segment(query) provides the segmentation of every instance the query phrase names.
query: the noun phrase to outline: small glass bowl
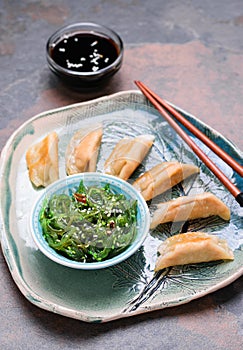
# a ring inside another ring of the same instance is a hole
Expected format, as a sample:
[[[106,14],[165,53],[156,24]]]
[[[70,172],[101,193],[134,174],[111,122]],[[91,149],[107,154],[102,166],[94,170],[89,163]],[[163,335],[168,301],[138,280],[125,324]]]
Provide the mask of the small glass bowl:
[[[105,26],[93,23],[78,23],[66,26],[56,31],[49,39],[46,46],[46,54],[47,60],[50,70],[69,85],[85,87],[96,85],[104,82],[115,74],[120,68],[122,64],[124,48],[122,40],[117,33]],[[94,36],[94,39],[101,37],[107,39],[115,47],[117,54],[117,58],[110,64],[103,68],[101,68],[95,71],[79,71],[70,69],[60,65],[53,58],[53,51],[56,45],[66,38],[76,35],[81,35],[84,34]]]

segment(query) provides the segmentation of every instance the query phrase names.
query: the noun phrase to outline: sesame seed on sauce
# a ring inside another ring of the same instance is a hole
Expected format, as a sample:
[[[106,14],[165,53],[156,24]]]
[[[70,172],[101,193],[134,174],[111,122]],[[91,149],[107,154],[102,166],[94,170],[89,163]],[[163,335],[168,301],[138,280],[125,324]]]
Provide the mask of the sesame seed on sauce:
[[[118,51],[115,43],[106,37],[93,33],[85,33],[77,33],[74,35],[66,36],[59,41],[53,48],[51,54],[54,61],[58,64],[63,67],[74,71],[87,72],[95,72],[106,67],[116,60],[118,56]]]

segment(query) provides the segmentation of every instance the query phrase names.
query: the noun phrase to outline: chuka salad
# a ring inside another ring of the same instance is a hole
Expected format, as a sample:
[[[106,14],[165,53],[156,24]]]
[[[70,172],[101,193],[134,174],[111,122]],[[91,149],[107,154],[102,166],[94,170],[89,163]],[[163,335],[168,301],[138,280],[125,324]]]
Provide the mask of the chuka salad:
[[[51,198],[45,201],[41,210],[39,219],[41,224],[44,236],[49,245],[59,253],[72,260],[83,262],[92,262],[105,260],[115,256],[127,248],[133,240],[136,234],[137,200],[129,200],[122,194],[117,194],[112,192],[108,184],[103,187],[86,187],[82,180],[77,190],[70,195],[64,194],[53,195]]]

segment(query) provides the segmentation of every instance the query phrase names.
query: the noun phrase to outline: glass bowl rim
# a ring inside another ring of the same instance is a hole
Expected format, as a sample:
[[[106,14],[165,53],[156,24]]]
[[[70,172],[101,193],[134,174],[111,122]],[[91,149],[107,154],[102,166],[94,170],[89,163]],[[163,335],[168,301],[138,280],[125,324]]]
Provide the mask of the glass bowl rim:
[[[119,68],[121,64],[123,59],[124,49],[124,45],[122,40],[120,36],[117,32],[110,28],[104,25],[92,22],[79,22],[71,24],[62,27],[56,30],[49,38],[46,44],[46,55],[48,63],[52,69],[54,69],[57,73],[65,75],[70,77],[83,78],[81,77],[88,78],[88,77],[93,78],[98,77],[110,72],[116,68]],[[82,72],[74,71],[70,69],[63,67],[56,63],[53,59],[50,54],[50,49],[54,41],[56,42],[59,39],[64,36],[66,32],[70,35],[75,32],[86,31],[85,27],[93,28],[94,33],[104,34],[103,31],[107,31],[110,33],[104,35],[112,39],[116,43],[119,48],[118,57],[109,65],[95,72]]]

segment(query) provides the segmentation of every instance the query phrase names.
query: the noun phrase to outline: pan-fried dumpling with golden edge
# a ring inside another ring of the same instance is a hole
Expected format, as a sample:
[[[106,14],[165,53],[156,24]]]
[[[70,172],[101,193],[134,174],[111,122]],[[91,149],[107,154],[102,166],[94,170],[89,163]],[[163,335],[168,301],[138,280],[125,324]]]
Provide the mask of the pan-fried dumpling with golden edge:
[[[166,191],[182,181],[192,175],[200,172],[199,168],[196,166],[188,164],[184,164],[179,162],[164,162],[157,165],[151,169],[140,176],[133,184],[133,185],[142,195],[146,201],[151,199]]]
[[[144,134],[146,135],[141,135],[134,138],[125,137],[118,142],[109,157],[106,161],[104,165],[104,172],[111,175],[116,176],[126,181],[141,163],[145,157],[152,146],[154,141],[154,135]]]
[[[78,130],[73,136],[68,144],[65,156],[66,166],[66,171],[68,175],[76,174],[83,172],[92,172],[96,171],[97,161],[98,154],[102,138],[103,130],[101,125],[97,125],[84,129]]]
[[[158,225],[163,223],[184,221],[207,217],[216,215],[227,221],[230,219],[230,210],[221,200],[211,193],[205,191],[205,193],[188,196],[182,196],[167,202],[159,203],[153,215],[150,228],[153,229]]]
[[[234,260],[234,256],[232,250],[228,246],[226,240],[218,238],[219,237],[202,232],[188,232],[186,233],[178,234],[168,238],[163,242],[162,242],[158,248],[159,255],[156,262],[155,267],[155,271],[157,271],[171,266],[191,264],[205,262],[221,260]]]
[[[27,168],[28,166],[30,181],[37,187],[45,187],[55,181],[59,178],[58,145],[58,137],[56,132],[51,132],[53,133],[48,134],[45,138],[36,144],[31,146],[27,151],[26,156]]]

